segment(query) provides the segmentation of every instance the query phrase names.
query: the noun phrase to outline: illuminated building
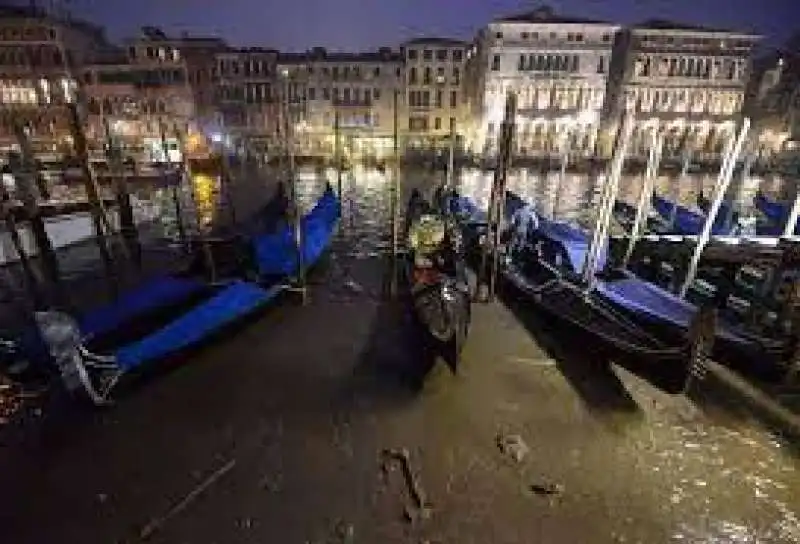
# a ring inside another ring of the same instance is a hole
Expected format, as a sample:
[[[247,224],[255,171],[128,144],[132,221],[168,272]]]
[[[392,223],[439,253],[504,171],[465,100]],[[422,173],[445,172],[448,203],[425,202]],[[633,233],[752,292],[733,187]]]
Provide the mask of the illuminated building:
[[[800,146],[800,33],[779,50],[767,54],[755,63],[745,102],[745,114],[754,119],[754,128],[758,135],[757,153],[761,159],[769,159],[785,153],[796,153]]]
[[[0,7],[0,69],[3,75],[0,79],[0,96],[4,113],[0,121],[0,149],[5,150],[18,147],[12,128],[14,121],[27,127],[32,146],[39,159],[46,161],[58,159],[62,154],[71,152],[72,142],[63,105],[65,100],[74,98],[75,82],[72,78],[77,71],[89,61],[94,50],[105,48],[108,44],[102,29],[87,23],[55,16],[33,7]]]
[[[590,155],[594,152],[605,97],[614,37],[620,26],[607,23],[557,15],[550,8],[541,8],[532,12],[497,19],[480,31],[475,44],[468,53],[468,94],[475,123],[471,147],[474,153],[495,153],[500,125],[502,121],[507,93],[514,92],[517,96],[518,116],[516,120],[515,156],[532,157],[543,156],[567,149],[570,153]]]
[[[101,158],[106,139],[104,120],[108,126],[110,134],[125,157],[141,163],[163,162],[165,158],[164,142],[168,161],[180,160],[179,143],[194,115],[193,93],[188,81],[187,68],[178,45],[155,28],[144,28],[140,38],[129,41],[127,48],[109,48],[83,71],[84,95],[87,102],[87,132],[93,157]]]
[[[279,113],[277,62],[278,53],[274,50],[261,48],[235,49],[231,48],[217,53],[215,59],[214,81],[216,86],[217,123],[220,129],[230,136],[243,138],[256,149],[267,152],[274,143]]]
[[[390,155],[392,151],[396,92],[399,118],[402,105],[402,56],[388,48],[382,48],[376,52],[354,53],[330,53],[322,48],[315,48],[309,52],[300,54],[280,54],[278,64],[282,93],[288,103],[295,150],[299,155],[330,157],[334,155],[336,118],[338,118],[340,149],[344,156],[381,158]]]
[[[634,155],[645,156],[651,144],[651,134],[657,125],[665,133],[664,155],[668,157],[690,149],[698,160],[718,158],[734,131],[742,109],[744,93],[748,78],[751,52],[761,37],[755,35],[695,27],[664,21],[649,21],[623,31],[617,44],[619,56],[615,63],[610,85],[612,100],[609,112],[612,126],[624,110],[636,111],[637,120],[631,150]]]
[[[434,148],[447,142],[452,131],[462,138],[468,128],[468,110],[464,94],[464,77],[466,54],[469,44],[463,41],[441,38],[421,38],[405,42],[401,49],[404,61],[406,120],[404,128],[407,135],[407,145],[412,148]]]

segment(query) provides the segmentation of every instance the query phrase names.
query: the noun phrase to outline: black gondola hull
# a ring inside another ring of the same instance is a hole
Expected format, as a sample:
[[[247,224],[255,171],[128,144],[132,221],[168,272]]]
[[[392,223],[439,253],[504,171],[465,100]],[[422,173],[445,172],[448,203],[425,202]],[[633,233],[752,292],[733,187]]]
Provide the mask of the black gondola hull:
[[[714,360],[751,377],[767,381],[780,381],[784,376],[786,371],[782,364],[788,353],[788,343],[766,338],[750,335],[744,331],[738,330],[736,334],[741,334],[744,341],[737,341],[726,335],[716,335],[711,356]],[[618,308],[621,312],[653,334],[671,343],[687,341],[688,333],[685,327],[658,318],[649,314],[631,311],[624,308]]]
[[[440,283],[423,286],[415,285],[413,279],[413,265],[408,259],[404,259],[404,277],[407,288],[406,296],[407,308],[423,338],[423,342],[432,347],[436,353],[450,361],[457,361],[464,346],[471,322],[471,301],[466,283],[459,282],[456,278],[445,277]]]
[[[532,282],[513,266],[506,264],[502,270],[503,287],[506,292],[524,301],[538,311],[543,312],[558,329],[587,343],[597,345],[607,351],[615,361],[630,371],[646,379],[669,393],[678,393],[683,390],[689,373],[689,350],[687,341],[670,342],[668,338],[655,338],[651,331],[624,325],[607,318],[608,310],[603,303],[595,298],[596,305],[592,303],[592,296],[562,280]]]

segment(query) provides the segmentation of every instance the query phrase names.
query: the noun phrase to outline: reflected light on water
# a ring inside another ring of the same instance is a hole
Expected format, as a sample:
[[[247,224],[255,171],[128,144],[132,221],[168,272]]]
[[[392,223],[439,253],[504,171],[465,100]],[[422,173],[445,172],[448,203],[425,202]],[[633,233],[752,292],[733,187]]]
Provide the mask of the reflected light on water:
[[[507,187],[531,204],[543,215],[552,219],[575,221],[585,225],[590,225],[599,202],[606,173],[590,174],[565,173],[562,178],[560,171],[544,172],[534,169],[510,169],[507,175]],[[655,191],[697,212],[697,198],[700,193],[707,197],[713,194],[713,189],[717,179],[717,173],[688,175],[679,180],[679,172],[669,174],[663,173],[655,181]],[[494,172],[474,169],[461,170],[458,180],[462,192],[484,209],[488,209]],[[777,176],[768,176],[764,178],[752,177],[742,180],[735,178],[736,183],[742,186],[737,192],[741,204],[745,209],[752,206],[752,200],[757,190],[776,196],[782,183]],[[617,199],[636,206],[644,181],[644,174],[630,174],[621,177]]]
[[[219,178],[202,173],[193,173],[191,177],[191,181],[193,188],[193,193],[199,226],[204,228],[209,226],[215,218],[215,212],[218,204],[217,199],[219,183]]]

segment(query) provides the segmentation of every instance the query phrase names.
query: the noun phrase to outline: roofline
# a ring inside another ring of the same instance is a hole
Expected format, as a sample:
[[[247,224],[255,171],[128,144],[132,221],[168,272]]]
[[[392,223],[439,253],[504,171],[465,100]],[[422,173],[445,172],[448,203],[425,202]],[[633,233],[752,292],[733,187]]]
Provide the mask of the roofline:
[[[401,48],[411,45],[424,45],[428,44],[433,45],[456,45],[465,47],[469,47],[470,42],[453,38],[441,37],[421,37],[417,38],[413,38],[400,43]]]
[[[632,34],[664,33],[692,35],[719,35],[720,37],[735,38],[745,38],[757,40],[762,40],[765,36],[758,34],[737,31],[716,29],[712,30],[696,29],[693,30],[684,28],[659,28],[635,27],[628,27]]]
[[[665,32],[683,34],[715,34],[745,38],[763,39],[763,35],[757,34],[750,32],[732,29],[713,28],[674,21],[662,20],[654,20],[650,19],[627,27],[631,33],[663,33]],[[653,24],[659,24],[654,28]],[[671,27],[672,23],[675,27]]]
[[[591,20],[579,21],[576,20],[567,22],[561,21],[543,20],[519,20],[495,19],[489,22],[489,26],[496,24],[526,24],[541,25],[564,26],[579,26],[620,27],[625,26],[620,23],[616,23],[608,21]]]

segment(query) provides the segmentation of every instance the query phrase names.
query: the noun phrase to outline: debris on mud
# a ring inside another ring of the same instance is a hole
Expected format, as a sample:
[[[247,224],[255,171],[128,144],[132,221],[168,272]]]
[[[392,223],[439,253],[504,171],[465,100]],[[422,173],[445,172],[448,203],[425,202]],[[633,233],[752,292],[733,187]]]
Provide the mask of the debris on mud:
[[[337,544],[352,544],[355,540],[355,530],[353,524],[339,520],[335,526],[334,534]]]
[[[360,294],[364,292],[364,287],[352,279],[347,279],[343,285],[351,292],[356,294]]]
[[[530,451],[528,446],[520,436],[516,434],[510,435],[498,435],[496,439],[497,446],[501,453],[509,457],[517,463],[521,462],[527,455]]]
[[[35,392],[27,391],[17,383],[0,373],[0,427],[13,419],[15,415],[23,409],[28,401],[41,396],[42,392]],[[38,416],[39,412],[34,414]]]
[[[542,484],[530,484],[529,489],[535,494],[541,496],[551,496],[549,497],[560,495],[564,492],[564,486],[561,484],[548,483]]]
[[[411,467],[409,450],[405,448],[398,449],[383,449],[382,454],[383,460],[381,466],[384,476],[388,476],[389,471],[393,469],[393,464],[399,464],[403,473],[403,477],[407,491],[411,499],[411,504],[406,505],[404,509],[404,519],[410,523],[416,523],[430,518],[432,508],[427,499],[426,495],[419,478],[414,472]]]

